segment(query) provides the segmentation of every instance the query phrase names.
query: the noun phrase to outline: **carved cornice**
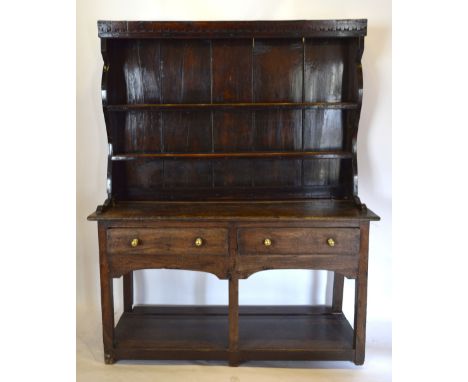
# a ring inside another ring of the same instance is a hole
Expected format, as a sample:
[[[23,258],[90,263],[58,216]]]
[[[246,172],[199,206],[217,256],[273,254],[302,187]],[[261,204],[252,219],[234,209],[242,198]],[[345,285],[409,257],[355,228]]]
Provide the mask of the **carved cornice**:
[[[129,21],[98,21],[99,38],[124,38],[137,37],[146,38],[185,37],[189,38],[254,37],[272,38],[291,37],[350,37],[365,36],[367,31],[367,19],[362,19],[348,20],[272,21],[205,21],[193,22]]]

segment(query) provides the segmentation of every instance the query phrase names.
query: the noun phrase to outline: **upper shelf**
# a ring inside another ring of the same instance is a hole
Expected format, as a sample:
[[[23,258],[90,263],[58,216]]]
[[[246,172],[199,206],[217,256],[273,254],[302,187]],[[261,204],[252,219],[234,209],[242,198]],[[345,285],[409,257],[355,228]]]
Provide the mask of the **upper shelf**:
[[[206,153],[155,153],[121,154],[114,155],[110,158],[115,161],[142,159],[155,159],[164,158],[173,159],[177,158],[194,159],[205,159],[228,158],[301,158],[312,157],[318,159],[351,159],[353,155],[349,152],[336,150],[334,151],[294,151],[273,152],[269,151],[261,152],[257,151],[247,152],[228,152]]]
[[[344,20],[296,20],[274,21],[166,21],[98,21],[98,35],[102,38],[221,38],[254,38],[329,37],[364,37],[367,32],[367,19],[346,19]]]
[[[262,102],[258,102],[254,103],[200,103],[178,104],[132,104],[110,105],[104,107],[109,111],[121,111],[144,110],[221,110],[240,109],[244,110],[249,109],[253,110],[270,109],[356,109],[360,106],[358,103],[350,102],[270,102],[266,103]]]

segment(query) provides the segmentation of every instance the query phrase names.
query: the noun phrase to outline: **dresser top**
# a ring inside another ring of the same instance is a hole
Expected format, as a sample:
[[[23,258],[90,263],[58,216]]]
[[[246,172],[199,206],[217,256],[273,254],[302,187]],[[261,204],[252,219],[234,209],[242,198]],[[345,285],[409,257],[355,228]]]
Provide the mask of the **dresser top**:
[[[253,37],[270,38],[305,37],[356,37],[365,36],[367,31],[367,19],[346,19],[344,20],[294,20],[272,21],[106,21],[102,20],[98,21],[98,33],[101,38],[208,38],[249,38]]]
[[[118,202],[111,208],[100,214],[92,213],[87,220],[108,221],[116,220],[133,221],[184,220],[218,220],[249,221],[254,220],[271,221],[294,220],[364,220],[373,221],[381,219],[369,209],[363,210],[350,201],[325,200],[248,201],[180,202]]]

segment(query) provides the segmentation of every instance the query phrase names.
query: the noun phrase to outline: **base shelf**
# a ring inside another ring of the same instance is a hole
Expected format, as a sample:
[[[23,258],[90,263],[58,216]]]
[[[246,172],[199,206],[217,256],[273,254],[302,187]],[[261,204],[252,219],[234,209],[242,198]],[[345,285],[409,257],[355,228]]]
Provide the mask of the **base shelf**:
[[[124,312],[117,325],[115,331],[116,342],[117,348],[167,350],[171,349],[184,350],[224,350],[228,348],[228,327],[227,308],[219,307],[227,314],[213,314],[209,311],[197,310],[197,307],[185,307],[180,310],[176,307],[136,306],[132,312]]]
[[[241,306],[239,314],[239,336],[238,349],[229,349],[228,335],[229,331],[228,310],[225,306],[182,307],[160,306],[136,306],[132,312],[124,312],[115,329],[116,345],[114,359],[168,359],[227,360],[235,359],[239,361],[250,359],[261,360],[327,360],[332,359],[353,360],[353,330],[343,313],[333,313],[330,307],[322,306]]]

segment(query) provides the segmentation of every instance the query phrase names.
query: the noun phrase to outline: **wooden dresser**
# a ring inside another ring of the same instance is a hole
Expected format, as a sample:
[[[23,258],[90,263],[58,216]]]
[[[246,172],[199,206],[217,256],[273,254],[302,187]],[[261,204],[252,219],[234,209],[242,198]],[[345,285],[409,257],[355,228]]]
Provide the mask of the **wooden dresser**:
[[[102,317],[105,363],[126,359],[227,360],[231,366],[247,360],[349,360],[359,365],[364,362],[366,315],[369,221],[380,219],[358,199],[356,142],[363,94],[361,59],[367,20],[324,20],[316,21],[184,22],[98,21],[104,63],[101,92],[108,144],[107,200],[87,219],[98,222]],[[208,272],[229,283],[229,306],[134,306],[133,274],[134,270],[160,268]],[[273,269],[313,269],[334,271],[333,300],[330,306],[239,306],[239,284],[254,273]],[[355,311],[352,327],[342,311],[344,277],[355,279]],[[115,326],[112,280],[123,276],[124,312]]]

